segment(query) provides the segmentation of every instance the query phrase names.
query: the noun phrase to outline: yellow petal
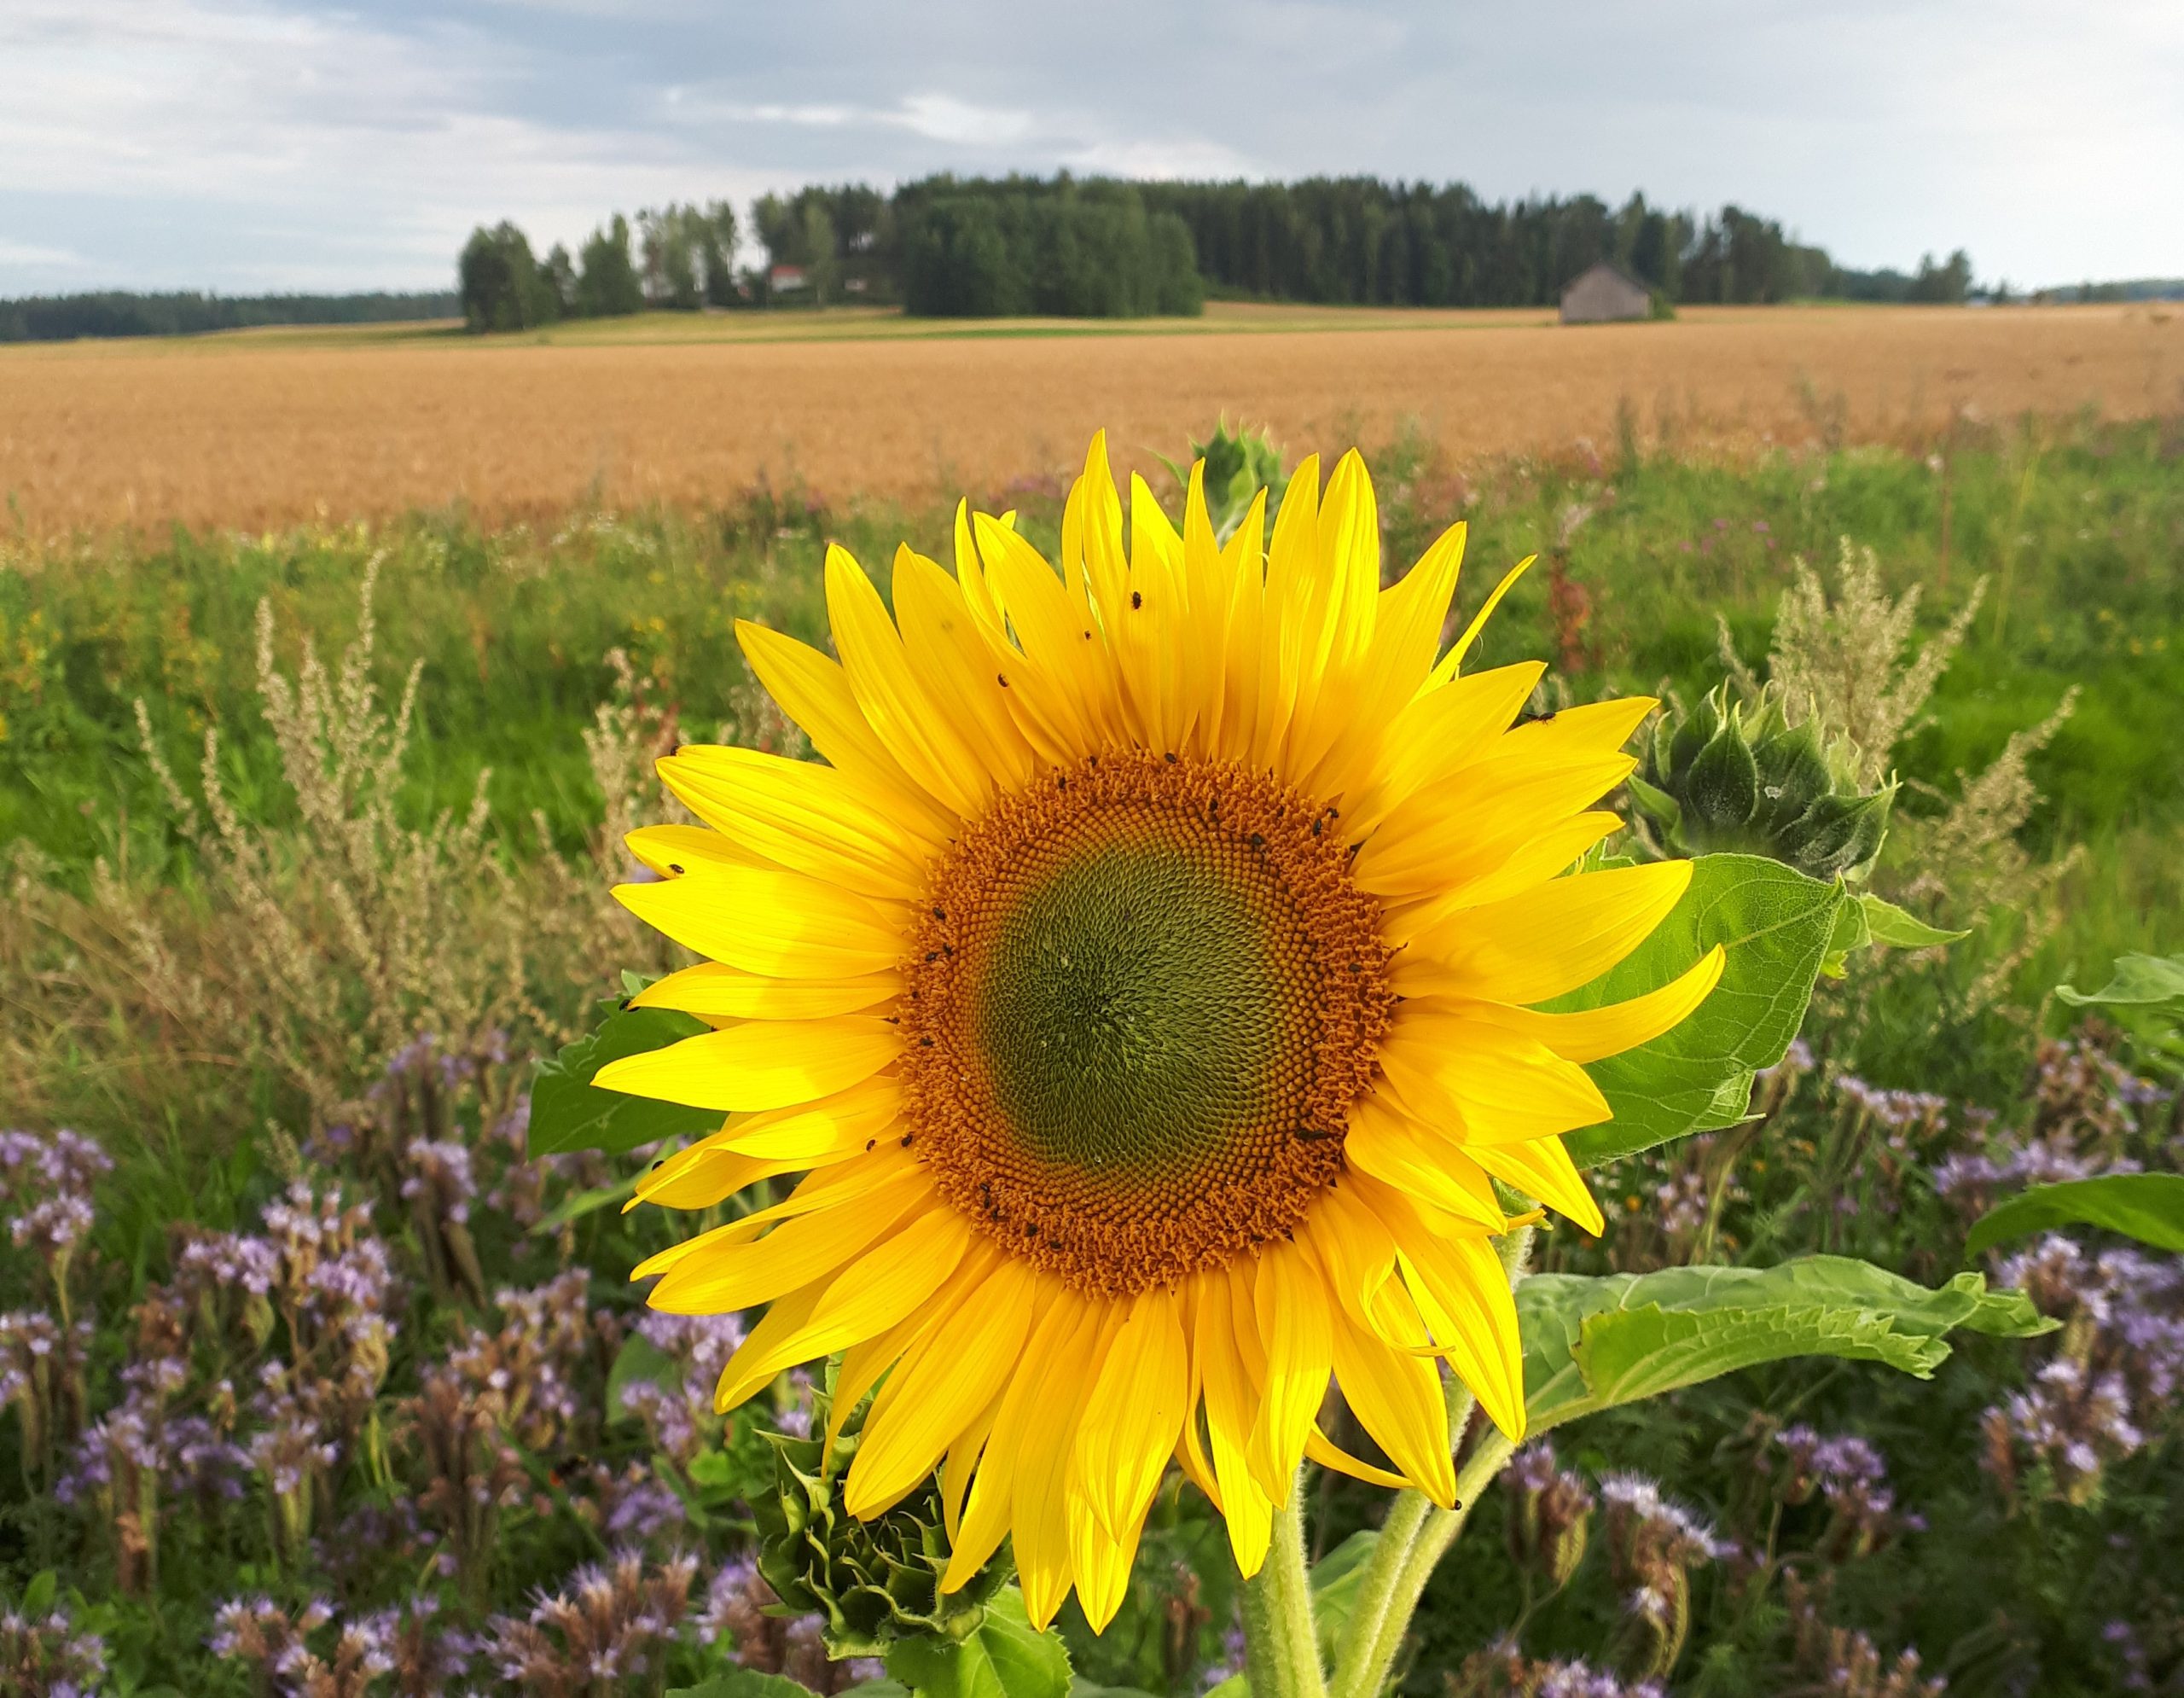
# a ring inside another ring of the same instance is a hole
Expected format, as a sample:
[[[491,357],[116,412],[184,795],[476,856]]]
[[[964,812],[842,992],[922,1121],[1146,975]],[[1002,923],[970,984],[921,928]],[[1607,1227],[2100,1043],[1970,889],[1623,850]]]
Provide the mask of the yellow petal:
[[[638,829],[625,834],[624,844],[634,858],[659,877],[680,876],[694,866],[770,869],[773,864],[753,850],[743,847],[717,830],[703,825],[659,825]]]
[[[914,1213],[900,1229],[822,1283],[816,1297],[778,1301],[727,1364],[715,1401],[717,1410],[731,1409],[788,1367],[838,1352],[886,1329],[925,1304],[954,1271],[970,1247],[971,1230],[959,1211],[938,1201],[922,1214]],[[770,1324],[786,1306],[793,1323],[775,1330]]]
[[[914,900],[923,892],[928,862],[945,844],[914,830],[915,817],[898,806],[899,792],[835,769],[746,749],[688,744],[657,764],[663,784],[698,817],[728,838],[781,867],[881,899]]]
[[[973,817],[982,811],[992,792],[992,775],[983,769],[914,671],[888,611],[861,566],[844,550],[830,544],[826,558],[825,581],[830,624],[838,652],[863,715],[897,762],[927,794],[959,816]]]
[[[1273,1505],[1269,1496],[1252,1475],[1247,1456],[1258,1394],[1238,1340],[1231,1276],[1219,1271],[1201,1278],[1194,1343],[1194,1363],[1203,1379],[1209,1452],[1231,1544],[1240,1573],[1247,1579],[1258,1573],[1269,1549]],[[1255,1330],[1257,1322],[1246,1312],[1241,1323]]]
[[[630,1276],[635,1281],[663,1273],[689,1257],[721,1245],[752,1242],[774,1223],[857,1201],[886,1188],[904,1174],[922,1172],[921,1164],[897,1142],[888,1142],[856,1161],[818,1170],[799,1183],[787,1199],[665,1248],[639,1265]]]
[[[998,668],[957,584],[934,562],[904,548],[897,552],[893,582],[894,605],[905,652],[913,672],[926,686],[932,699],[971,750],[973,758],[1004,789],[1028,782],[1035,768],[1032,751],[1011,715],[1005,696],[1005,671]]]
[[[1406,1003],[1380,1050],[1380,1061],[1390,1090],[1409,1114],[1471,1149],[1482,1143],[1506,1143],[1567,1131],[1610,1119],[1612,1111],[1588,1073],[1530,1036],[1459,1014],[1420,1013]]]
[[[1502,1231],[1507,1223],[1484,1174],[1462,1151],[1426,1134],[1394,1105],[1376,1096],[1353,1107],[1345,1141],[1345,1158],[1361,1172],[1491,1231]]]
[[[1659,705],[1657,698],[1639,695],[1609,699],[1570,707],[1525,722],[1512,728],[1498,745],[1496,753],[1517,753],[1540,760],[1569,760],[1588,754],[1604,754],[1621,749],[1631,735]]]
[[[1535,555],[1519,561],[1497,584],[1460,637],[1438,664],[1429,679],[1429,688],[1446,682],[1456,675],[1461,661],[1503,598],[1537,558]]]
[[[1523,756],[1497,757],[1466,765],[1397,808],[1363,845],[1354,862],[1354,875],[1361,889],[1394,899],[1436,893],[1496,869],[1526,841],[1541,836],[1619,784],[1636,765],[1631,756],[1612,753],[1558,762],[1535,762]]]
[[[784,1221],[752,1243],[720,1245],[682,1259],[668,1271],[648,1297],[648,1305],[671,1314],[730,1313],[767,1302],[828,1275],[851,1260],[913,1211],[931,1207],[931,1181],[913,1171],[851,1207],[825,1210]]]
[[[1336,1317],[1333,1331],[1333,1371],[1346,1401],[1363,1428],[1408,1479],[1443,1509],[1455,1505],[1455,1483],[1444,1395],[1433,1358],[1393,1348],[1345,1317]]]
[[[1635,950],[1673,909],[1691,880],[1689,862],[1669,862],[1601,870],[1556,880],[1517,897],[1464,910],[1419,937],[1395,962],[1394,987],[1402,994],[1444,993],[1517,1004],[1542,1002],[1589,982]]]
[[[1576,815],[1560,822],[1513,851],[1497,866],[1454,882],[1441,893],[1391,908],[1384,922],[1383,935],[1391,945],[1402,946],[1461,911],[1521,894],[1568,872],[1586,852],[1621,828],[1623,822],[1616,814],[1600,810]]]
[[[738,641],[752,671],[783,711],[804,730],[816,751],[835,766],[897,792],[905,815],[917,819],[921,830],[946,838],[951,827],[949,816],[903,769],[866,718],[841,665],[818,650],[752,621],[737,621]]]
[[[899,1056],[903,1043],[898,1030],[886,1021],[862,1015],[810,1022],[755,1021],[686,1038],[665,1049],[614,1060],[600,1070],[592,1082],[603,1089],[704,1108],[761,1110],[814,1102],[868,1079]]]
[[[1075,1457],[1075,1481],[1105,1530],[1118,1538],[1141,1519],[1150,1503],[1183,1422],[1188,1385],[1188,1350],[1176,1296],[1157,1287],[1138,1295],[1110,1346],[1083,1412]]]
[[[1251,1471],[1271,1499],[1284,1500],[1304,1453],[1304,1443],[1332,1372],[1332,1323],[1327,1310],[1324,1278],[1303,1242],[1279,1242],[1263,1247],[1258,1256],[1253,1311],[1265,1359],[1263,1397],[1252,1436]]]
[[[976,1576],[1009,1533],[1018,1503],[1019,1482],[1029,1470],[1043,1467],[1058,1422],[1045,1418],[1053,1387],[1081,1368],[1080,1347],[1096,1338],[1101,1310],[1066,1292],[1057,1297],[1036,1323],[1006,1385],[968,1493],[940,1590],[956,1592]],[[1062,1590],[1069,1585],[1066,1549],[1061,1554]],[[1058,1410],[1063,1422],[1073,1422],[1066,1400]]]
[[[1362,839],[1413,796],[1442,782],[1489,749],[1531,694],[1545,668],[1542,662],[1525,662],[1455,680],[1407,701],[1391,722],[1380,746],[1379,764],[1358,793],[1345,800],[1345,825],[1354,839]]]
[[[1305,1456],[1322,1467],[1364,1482],[1392,1490],[1402,1490],[1414,1484],[1403,1475],[1362,1462],[1329,1440],[1316,1422],[1305,1444]]]
[[[1520,1337],[1514,1302],[1507,1274],[1491,1242],[1483,1235],[1443,1237],[1398,1229],[1399,1261],[1406,1282],[1439,1349],[1496,1426],[1512,1439],[1521,1439],[1525,1426]]]
[[[1716,945],[1690,969],[1657,990],[1623,1002],[1580,1012],[1552,1013],[1491,1004],[1469,1005],[1467,1014],[1532,1038],[1571,1062],[1593,1061],[1641,1045],[1676,1027],[1703,1003],[1717,986],[1726,961],[1722,948]],[[1430,1000],[1409,1005],[1426,1014],[1432,1011]]]
[[[901,973],[886,970],[838,980],[792,980],[750,974],[711,961],[665,976],[630,997],[630,1006],[665,1008],[705,1016],[742,1020],[812,1020],[872,1009],[893,1000],[904,988]]]
[[[1547,1137],[1527,1143],[1474,1147],[1471,1153],[1494,1176],[1561,1214],[1597,1237],[1605,1228],[1600,1209],[1560,1137]]]
[[[993,1401],[1014,1367],[1030,1328],[1037,1276],[1026,1263],[999,1258],[996,1265],[973,1289],[941,1294],[947,1317],[897,1368],[868,1415],[845,1488],[845,1503],[851,1515],[865,1519],[885,1511],[926,1479],[963,1430]]]
[[[828,883],[793,873],[715,866],[662,882],[617,886],[613,893],[631,913],[695,952],[750,972],[780,977],[837,980],[895,968],[909,951],[907,910],[872,902]]]

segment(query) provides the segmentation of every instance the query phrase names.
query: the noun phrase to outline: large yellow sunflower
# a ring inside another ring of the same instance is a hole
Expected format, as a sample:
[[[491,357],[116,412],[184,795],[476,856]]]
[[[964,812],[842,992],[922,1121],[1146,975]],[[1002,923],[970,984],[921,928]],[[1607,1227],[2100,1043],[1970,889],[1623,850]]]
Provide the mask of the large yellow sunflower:
[[[1687,887],[1683,863],[1565,874],[1618,821],[1590,807],[1632,768],[1619,747],[1653,704],[1626,698],[1512,725],[1543,669],[1531,663],[1461,676],[1458,666],[1507,579],[1448,654],[1437,654],[1464,543],[1458,526],[1383,590],[1376,502],[1361,459],[1299,468],[1266,539],[1263,492],[1226,544],[1217,541],[1194,468],[1180,535],[1136,479],[1127,520],[1099,439],[1066,505],[1058,571],[1004,520],[958,510],[955,571],[898,550],[889,610],[857,562],[830,549],[825,580],[836,660],[758,625],[739,628],[749,664],[828,765],[729,747],[687,747],[661,763],[663,781],[704,824],[639,830],[630,847],[661,878],[616,893],[633,912],[706,958],[637,998],[703,1017],[715,1030],[603,1069],[601,1086],[725,1112],[724,1127],[648,1174],[639,1194],[669,1207],[703,1208],[771,1175],[808,1172],[787,1198],[651,1259],[653,1306],[682,1313],[769,1307],[724,1373],[717,1402],[730,1409],[790,1366],[841,1351],[836,1419],[878,1387],[844,1490],[852,1514],[878,1515],[940,1469],[957,1586],[1011,1534],[1028,1612],[1044,1625],[1073,1586],[1095,1627],[1118,1608],[1147,1510],[1171,1456],[1223,1510],[1241,1569],[1256,1572],[1302,1457],[1451,1503],[1455,1487],[1442,1360],[1513,1437],[1524,1423],[1517,1315],[1492,1239],[1508,1229],[1493,1178],[1597,1231],[1601,1218],[1560,1137],[1610,1114],[1581,1063],[1653,1038],[1695,1008],[1719,976],[1719,951],[1661,991],[1588,1013],[1528,1008],[1589,982],[1638,945]],[[1346,1457],[1316,1424],[1330,1376],[1397,1474]]]

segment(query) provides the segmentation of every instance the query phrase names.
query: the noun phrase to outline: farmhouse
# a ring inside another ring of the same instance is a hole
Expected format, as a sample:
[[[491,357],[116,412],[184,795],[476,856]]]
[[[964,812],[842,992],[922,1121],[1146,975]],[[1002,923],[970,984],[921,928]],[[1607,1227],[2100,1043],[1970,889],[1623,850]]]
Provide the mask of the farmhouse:
[[[1560,320],[1565,323],[1594,323],[1647,319],[1652,314],[1652,295],[1648,288],[1612,263],[1604,260],[1591,266],[1565,286],[1560,298]]]

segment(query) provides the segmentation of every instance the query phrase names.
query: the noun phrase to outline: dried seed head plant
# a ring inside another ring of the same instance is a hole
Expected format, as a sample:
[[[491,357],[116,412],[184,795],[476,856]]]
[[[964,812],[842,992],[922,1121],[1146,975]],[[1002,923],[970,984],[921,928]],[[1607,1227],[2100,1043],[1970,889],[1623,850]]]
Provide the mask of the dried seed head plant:
[[[1856,548],[1847,537],[1840,540],[1833,596],[1810,564],[1799,559],[1792,582],[1780,601],[1769,660],[1769,679],[1783,692],[1787,716],[1794,722],[1813,718],[1850,741],[1858,753],[1860,779],[1870,784],[1885,771],[1891,753],[1912,728],[1968,631],[1985,592],[1984,578],[1943,631],[1905,659],[1921,597],[1921,585],[1891,599],[1882,587],[1878,554],[1872,547]],[[1717,613],[1722,663],[1746,694],[1757,695],[1759,682],[1737,654],[1725,623]]]
[[[258,698],[280,763],[281,791],[270,805],[244,805],[216,727],[206,730],[194,796],[165,755],[150,707],[135,703],[139,737],[175,834],[194,855],[195,887],[178,891],[121,860],[99,859],[83,895],[70,891],[37,858],[19,852],[13,869],[14,915],[0,934],[0,955],[34,990],[0,1013],[0,1051],[9,1061],[9,1113],[31,1113],[57,1067],[87,1073],[160,1119],[182,1074],[270,1073],[292,1091],[314,1127],[366,1118],[365,1093],[405,1046],[430,1033],[441,1054],[476,1058],[552,1046],[602,986],[604,962],[674,963],[601,890],[601,873],[623,870],[622,832],[671,813],[649,767],[676,735],[625,659],[610,655],[619,686],[584,741],[607,823],[573,861],[552,843],[541,817],[526,853],[508,854],[488,807],[489,770],[479,771],[468,807],[414,822],[405,800],[422,662],[412,664],[391,707],[376,683],[374,601],[381,556],[375,555],[361,577],[356,633],[330,667],[306,632],[293,672],[283,669],[272,603],[261,601],[257,622]]]

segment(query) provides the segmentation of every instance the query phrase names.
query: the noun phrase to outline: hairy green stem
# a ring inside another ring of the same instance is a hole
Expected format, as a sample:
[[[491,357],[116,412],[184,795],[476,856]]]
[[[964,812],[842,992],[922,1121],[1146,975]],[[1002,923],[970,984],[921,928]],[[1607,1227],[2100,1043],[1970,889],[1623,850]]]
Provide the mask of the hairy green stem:
[[[1423,1492],[1405,1489],[1391,1503],[1363,1576],[1329,1688],[1333,1698],[1354,1698],[1361,1693],[1371,1654],[1378,1642],[1407,1556],[1433,1506]]]
[[[1246,1672],[1253,1698],[1325,1698],[1326,1689],[1318,1654],[1316,1620],[1305,1558],[1300,1474],[1286,1503],[1275,1509],[1268,1554],[1260,1571],[1243,1588],[1242,1614],[1246,1641]]]

